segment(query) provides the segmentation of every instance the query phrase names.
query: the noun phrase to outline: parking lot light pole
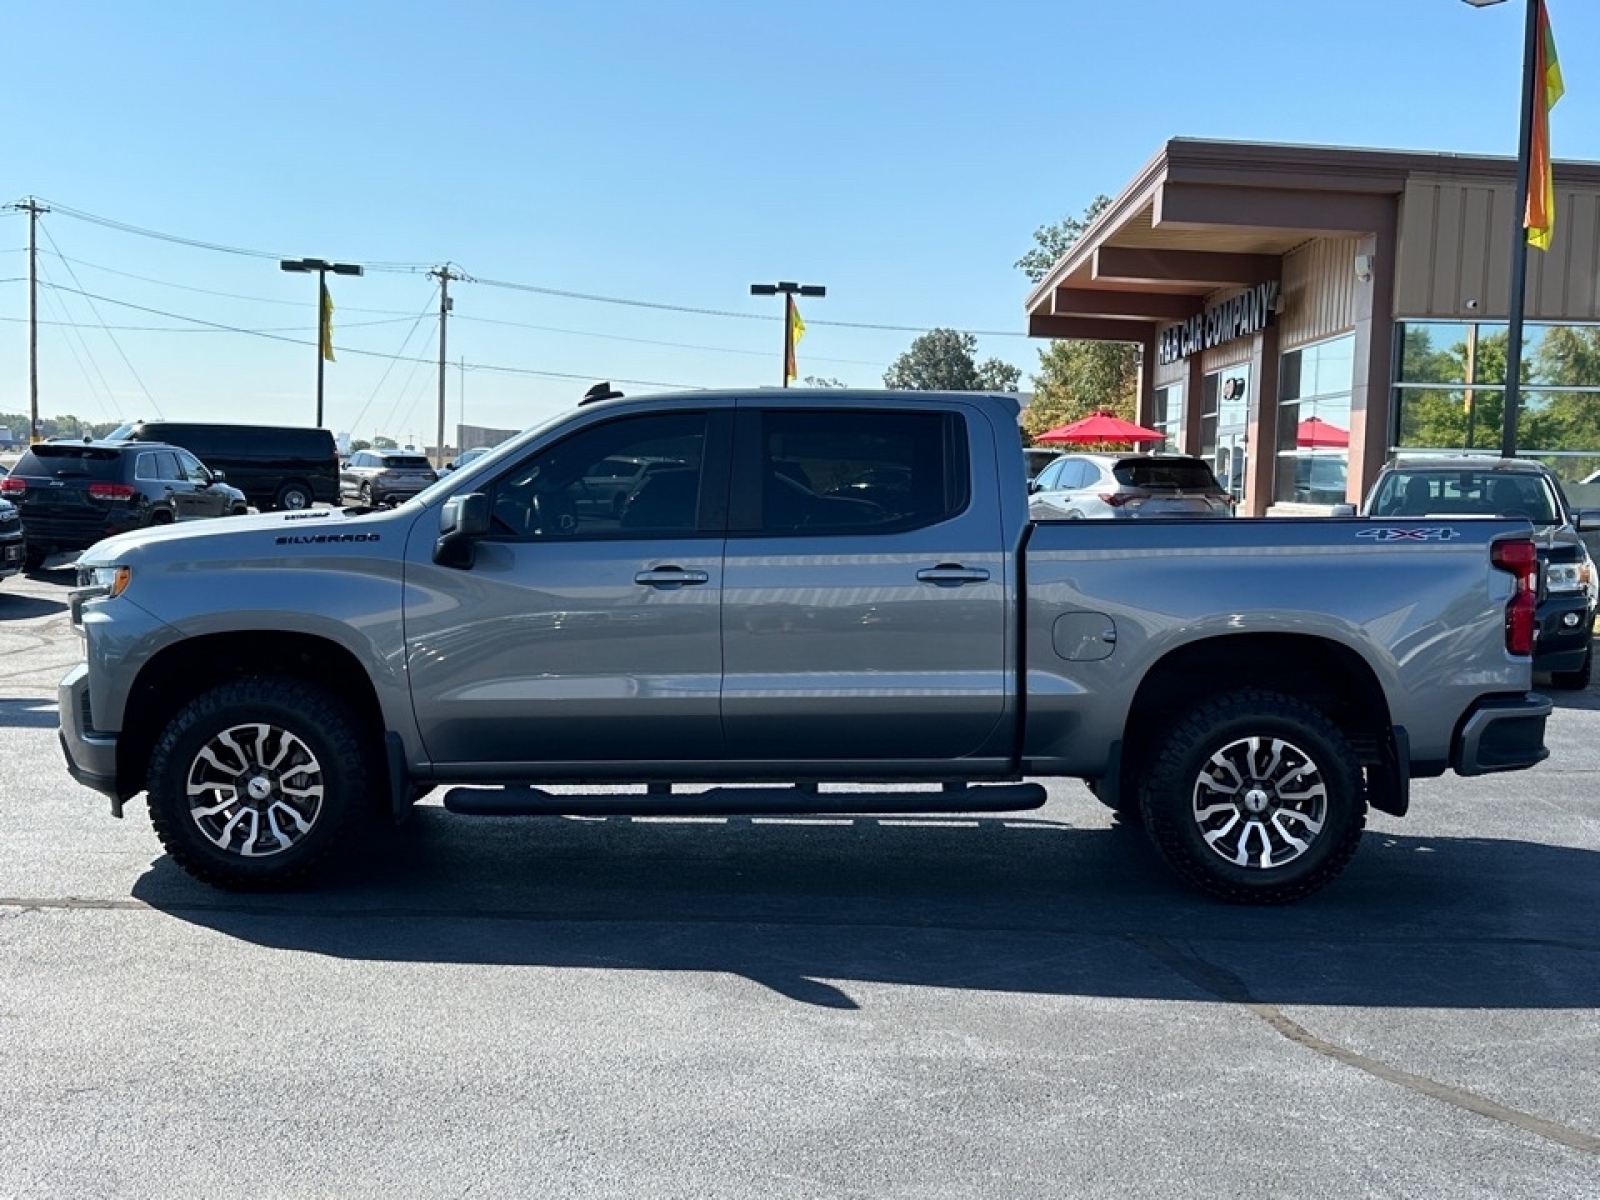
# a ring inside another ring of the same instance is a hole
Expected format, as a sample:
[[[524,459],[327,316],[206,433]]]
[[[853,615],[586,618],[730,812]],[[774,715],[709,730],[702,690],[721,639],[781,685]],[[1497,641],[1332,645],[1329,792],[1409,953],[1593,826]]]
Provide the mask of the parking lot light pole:
[[[358,264],[336,263],[318,259],[306,258],[295,260],[280,260],[280,269],[291,272],[314,273],[318,276],[317,308],[318,318],[316,393],[316,428],[323,426],[324,362],[329,351],[327,332],[326,288],[325,279],[327,273],[359,276],[364,274],[364,268]]]
[[[749,291],[753,295],[772,295],[781,294],[785,296],[784,329],[784,352],[782,374],[782,386],[787,388],[795,356],[794,332],[795,322],[795,296],[822,297],[826,295],[826,287],[819,285],[802,285],[794,282],[782,281],[775,284],[752,284]]]

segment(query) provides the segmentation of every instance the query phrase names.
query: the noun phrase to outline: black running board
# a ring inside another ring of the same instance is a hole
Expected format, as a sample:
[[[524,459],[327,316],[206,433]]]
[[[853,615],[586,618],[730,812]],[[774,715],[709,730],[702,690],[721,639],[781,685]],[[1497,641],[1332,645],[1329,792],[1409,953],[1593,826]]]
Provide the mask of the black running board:
[[[453,787],[444,793],[443,806],[452,813],[482,816],[715,816],[738,815],[865,815],[1023,811],[1042,807],[1048,798],[1044,786],[1035,782],[986,785],[945,784],[941,790],[822,792],[810,787],[721,786],[702,791],[673,793],[667,785],[652,785],[647,793],[556,794],[536,787]]]

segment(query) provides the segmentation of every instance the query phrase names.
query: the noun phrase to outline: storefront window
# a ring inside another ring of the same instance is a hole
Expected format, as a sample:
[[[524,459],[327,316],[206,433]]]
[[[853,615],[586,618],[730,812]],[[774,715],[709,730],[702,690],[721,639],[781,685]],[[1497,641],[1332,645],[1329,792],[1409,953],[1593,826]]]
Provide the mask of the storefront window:
[[[1160,449],[1175,451],[1182,446],[1184,411],[1184,385],[1174,384],[1156,390],[1154,394],[1154,412],[1151,427],[1164,433],[1167,437]]]
[[[1287,352],[1281,358],[1273,500],[1283,502],[1330,504],[1345,502],[1355,347],[1354,335],[1346,335]]]
[[[1397,449],[1409,450],[1497,452],[1501,446],[1508,333],[1505,324],[1465,323],[1402,323],[1398,328],[1401,344],[1400,378],[1395,385]],[[1578,485],[1600,457],[1600,325],[1541,325],[1525,327],[1516,452],[1546,461],[1567,484]]]

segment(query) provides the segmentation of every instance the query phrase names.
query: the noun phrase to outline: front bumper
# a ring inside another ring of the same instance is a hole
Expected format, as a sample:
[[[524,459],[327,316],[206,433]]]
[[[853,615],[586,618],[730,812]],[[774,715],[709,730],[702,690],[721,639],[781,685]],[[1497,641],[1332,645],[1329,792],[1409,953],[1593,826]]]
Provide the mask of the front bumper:
[[[112,797],[114,814],[121,816],[121,798],[117,784],[117,737],[113,734],[99,733],[93,729],[89,695],[89,672],[87,663],[78,663],[62,680],[58,687],[59,716],[60,724],[59,737],[70,775],[79,783]]]
[[[1590,649],[1594,616],[1586,593],[1550,594],[1537,610],[1538,636],[1534,651],[1533,668],[1540,672],[1564,672],[1580,670]]]
[[[1457,773],[1466,776],[1529,768],[1544,760],[1550,754],[1543,742],[1545,723],[1553,709],[1553,701],[1548,697],[1533,692],[1517,696],[1491,697],[1478,702],[1463,720],[1454,738],[1452,749],[1452,766]]]

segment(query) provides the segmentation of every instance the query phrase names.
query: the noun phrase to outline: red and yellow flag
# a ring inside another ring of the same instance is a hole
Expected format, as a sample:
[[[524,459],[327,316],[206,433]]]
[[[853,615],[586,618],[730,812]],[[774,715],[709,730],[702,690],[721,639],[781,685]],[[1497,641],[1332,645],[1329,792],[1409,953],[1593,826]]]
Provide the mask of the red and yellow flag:
[[[1534,0],[1537,6],[1534,75],[1533,118],[1530,145],[1529,189],[1524,221],[1529,245],[1548,251],[1551,242],[1555,216],[1555,202],[1549,136],[1549,114],[1564,93],[1564,84],[1546,6],[1544,0]]]
[[[332,322],[334,307],[331,295],[324,280],[321,287],[320,326],[319,337],[322,357],[327,361],[335,361],[333,349],[333,333]]]
[[[791,294],[788,298],[788,310],[789,328],[786,340],[786,351],[785,374],[787,380],[797,379],[798,373],[796,348],[804,334],[806,328]]]

